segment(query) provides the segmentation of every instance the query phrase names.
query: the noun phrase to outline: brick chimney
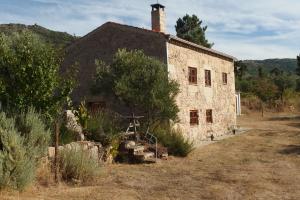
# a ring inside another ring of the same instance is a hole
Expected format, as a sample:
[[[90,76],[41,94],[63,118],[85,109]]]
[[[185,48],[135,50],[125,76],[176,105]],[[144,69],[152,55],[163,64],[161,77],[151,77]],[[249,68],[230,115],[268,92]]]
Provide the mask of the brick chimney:
[[[152,9],[151,15],[152,23],[152,30],[156,32],[160,32],[164,33],[165,31],[165,12],[164,10],[165,8],[166,7],[160,4],[153,4],[151,5]]]

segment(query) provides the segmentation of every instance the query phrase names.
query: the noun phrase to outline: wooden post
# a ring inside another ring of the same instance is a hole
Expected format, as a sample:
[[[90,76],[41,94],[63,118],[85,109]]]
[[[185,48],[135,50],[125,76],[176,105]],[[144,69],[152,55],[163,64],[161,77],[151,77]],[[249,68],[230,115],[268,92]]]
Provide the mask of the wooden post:
[[[58,163],[58,154],[59,138],[59,125],[58,121],[56,121],[55,126],[55,157],[54,164],[55,176],[55,180],[57,184],[59,180],[58,179],[58,172],[59,168]]]

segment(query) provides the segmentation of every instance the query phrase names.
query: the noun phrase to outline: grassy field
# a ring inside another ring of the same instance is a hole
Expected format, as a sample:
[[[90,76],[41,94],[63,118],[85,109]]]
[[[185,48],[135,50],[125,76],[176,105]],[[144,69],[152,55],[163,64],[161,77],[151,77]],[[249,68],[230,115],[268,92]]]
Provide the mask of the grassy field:
[[[168,161],[163,161],[156,164],[144,165],[115,165],[107,166],[102,169],[102,175],[94,182],[90,186],[80,187],[61,185],[57,187],[44,187],[37,184],[21,194],[16,193],[2,192],[0,198],[5,199],[107,199],[111,200],[120,199],[190,199],[273,199],[300,199],[300,117],[280,114],[268,115],[263,119],[257,113],[250,116],[244,116],[239,119],[240,126],[251,128],[247,133],[235,136],[197,149],[185,159],[171,157]]]

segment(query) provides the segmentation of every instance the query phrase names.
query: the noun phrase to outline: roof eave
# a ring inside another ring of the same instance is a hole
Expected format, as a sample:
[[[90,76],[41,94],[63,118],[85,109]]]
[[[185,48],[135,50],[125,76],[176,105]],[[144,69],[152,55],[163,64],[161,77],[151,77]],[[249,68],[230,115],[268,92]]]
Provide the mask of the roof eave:
[[[169,34],[164,35],[166,36],[167,40],[173,40],[187,45],[201,50],[205,52],[209,52],[208,53],[223,57],[229,59],[233,61],[237,61],[238,59],[234,57],[224,53],[202,46],[188,41],[177,37]]]

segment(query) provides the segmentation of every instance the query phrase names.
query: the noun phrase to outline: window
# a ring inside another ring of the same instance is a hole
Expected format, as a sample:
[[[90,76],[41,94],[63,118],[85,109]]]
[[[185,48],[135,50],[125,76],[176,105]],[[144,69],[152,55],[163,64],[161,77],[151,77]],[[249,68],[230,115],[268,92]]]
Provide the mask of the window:
[[[212,109],[208,109],[207,111],[206,109],[206,122],[209,123],[213,123]]]
[[[227,73],[222,73],[222,80],[224,85],[227,85]]]
[[[193,125],[198,125],[199,123],[198,114],[198,110],[191,110],[190,113],[190,124]]]
[[[210,85],[211,87],[211,71],[209,70],[205,70],[205,86],[209,87]]]
[[[197,68],[190,67],[188,68],[189,78],[189,83],[192,84],[197,84]]]

